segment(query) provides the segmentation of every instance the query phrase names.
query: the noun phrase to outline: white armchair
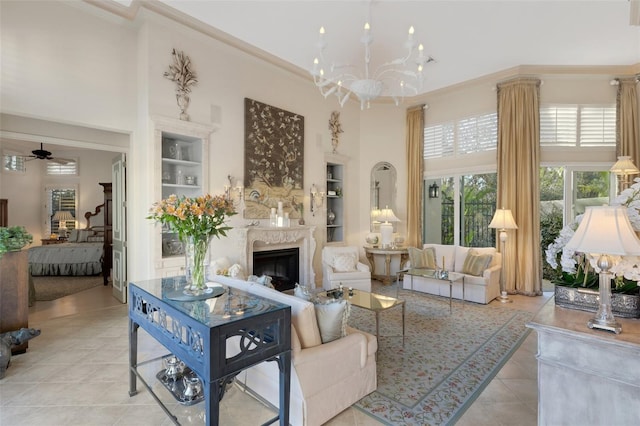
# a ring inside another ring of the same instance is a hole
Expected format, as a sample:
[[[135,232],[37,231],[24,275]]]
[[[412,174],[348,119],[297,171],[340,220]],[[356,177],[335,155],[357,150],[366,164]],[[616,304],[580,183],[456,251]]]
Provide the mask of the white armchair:
[[[341,285],[346,288],[350,287],[364,291],[371,292],[371,274],[369,266],[362,263],[359,260],[358,248],[354,246],[325,246],[322,251],[323,284],[323,288],[327,290],[337,288]]]

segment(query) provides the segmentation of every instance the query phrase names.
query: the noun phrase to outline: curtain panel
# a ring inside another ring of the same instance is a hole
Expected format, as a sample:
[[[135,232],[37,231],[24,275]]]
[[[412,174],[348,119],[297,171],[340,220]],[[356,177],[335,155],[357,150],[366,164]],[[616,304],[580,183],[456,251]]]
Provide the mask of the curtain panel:
[[[424,105],[421,105],[407,109],[406,122],[407,160],[407,178],[408,182],[407,191],[407,234],[406,245],[410,247],[422,247],[422,217],[423,195],[423,183],[424,161],[423,149],[424,129]]]
[[[542,294],[542,275],[540,225],[539,166],[540,168],[539,118],[540,80],[532,78],[519,78],[498,84],[497,97],[498,125],[497,170],[498,183],[497,208],[511,209],[518,229],[507,231],[508,237],[505,247],[503,272],[505,287],[508,293],[535,296]]]
[[[630,156],[636,167],[640,167],[640,124],[637,89],[639,76],[631,78],[622,78],[618,79],[616,110],[616,134],[617,138],[616,150],[617,156]]]

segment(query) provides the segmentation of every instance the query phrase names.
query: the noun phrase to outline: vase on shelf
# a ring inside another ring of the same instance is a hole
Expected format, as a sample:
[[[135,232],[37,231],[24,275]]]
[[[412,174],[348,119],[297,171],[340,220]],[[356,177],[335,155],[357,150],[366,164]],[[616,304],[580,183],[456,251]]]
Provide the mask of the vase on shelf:
[[[207,235],[197,235],[188,237],[184,244],[185,246],[186,278],[187,284],[184,291],[184,294],[196,296],[206,294],[212,291],[206,285],[206,269],[207,251],[212,237]]]
[[[327,214],[327,219],[328,225],[333,225],[336,217],[335,213],[330,209]]]
[[[177,103],[180,109],[180,120],[189,121],[190,118],[186,111],[190,103],[190,97],[186,92],[182,91],[177,91],[176,96]]]

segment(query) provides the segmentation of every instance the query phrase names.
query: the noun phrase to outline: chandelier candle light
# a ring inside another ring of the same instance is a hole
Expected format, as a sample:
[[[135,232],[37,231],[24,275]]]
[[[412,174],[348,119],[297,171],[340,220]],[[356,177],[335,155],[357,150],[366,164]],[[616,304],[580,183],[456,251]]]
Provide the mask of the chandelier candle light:
[[[405,96],[415,96],[422,87],[424,64],[434,61],[432,57],[425,55],[423,45],[417,43],[414,39],[414,26],[409,27],[407,39],[404,44],[407,52],[405,56],[384,63],[376,68],[374,72],[370,72],[371,60],[371,46],[373,39],[368,21],[364,26],[363,34],[361,40],[364,46],[364,70],[358,73],[353,65],[341,65],[333,63],[329,64],[324,55],[324,51],[327,46],[324,27],[320,27],[317,45],[319,53],[313,62],[312,74],[316,85],[325,98],[333,94],[337,97],[340,105],[344,106],[352,93],[360,100],[361,109],[370,108],[370,102],[381,96],[392,97],[397,106]]]

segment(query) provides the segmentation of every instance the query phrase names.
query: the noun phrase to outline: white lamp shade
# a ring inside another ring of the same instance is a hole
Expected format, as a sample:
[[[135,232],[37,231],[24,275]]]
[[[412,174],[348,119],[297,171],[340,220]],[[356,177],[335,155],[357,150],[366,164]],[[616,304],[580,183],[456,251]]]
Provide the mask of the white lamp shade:
[[[61,230],[65,230],[67,229],[66,225],[66,221],[68,221],[75,220],[74,216],[68,211],[57,211],[51,220],[55,220],[59,221],[58,228]]]
[[[508,229],[518,229],[512,214],[511,210],[502,208],[504,209],[497,209],[488,227],[490,228],[494,228],[503,230]]]
[[[619,255],[640,255],[640,241],[632,227],[627,214],[626,208],[621,206],[600,206],[596,207],[587,207],[584,215],[576,232],[565,247],[581,253]]]
[[[392,210],[388,206],[384,209],[382,209],[380,214],[377,219],[378,221],[383,222],[398,222],[400,221],[395,215]]]
[[[611,167],[610,171],[618,175],[623,175],[623,176],[640,173],[640,171],[634,164],[630,156],[619,156],[617,162]]]

